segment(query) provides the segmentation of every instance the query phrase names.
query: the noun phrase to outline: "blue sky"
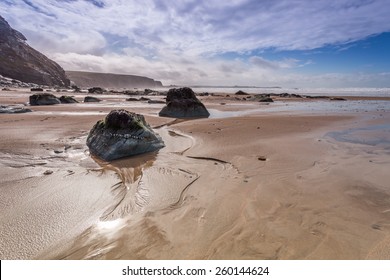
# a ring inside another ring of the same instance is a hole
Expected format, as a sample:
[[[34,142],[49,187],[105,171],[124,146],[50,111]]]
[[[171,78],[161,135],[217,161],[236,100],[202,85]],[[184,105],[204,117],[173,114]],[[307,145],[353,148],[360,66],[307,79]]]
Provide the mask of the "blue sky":
[[[165,84],[198,85],[241,85],[303,87],[390,87],[390,0],[233,0],[229,1],[211,0],[191,0],[173,1],[151,0],[138,1],[112,0],[0,0],[0,13],[11,25],[26,36],[29,44],[56,61],[67,70],[79,70],[144,75],[161,81]]]

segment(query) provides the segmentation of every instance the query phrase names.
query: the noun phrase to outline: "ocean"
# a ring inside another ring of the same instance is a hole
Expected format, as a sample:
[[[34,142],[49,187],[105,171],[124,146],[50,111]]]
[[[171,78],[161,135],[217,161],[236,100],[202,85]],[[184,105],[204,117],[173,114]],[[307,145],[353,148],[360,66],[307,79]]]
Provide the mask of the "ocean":
[[[274,93],[285,93],[305,95],[320,96],[365,96],[370,97],[374,96],[381,97],[390,97],[390,88],[295,88],[273,87],[197,87],[193,86],[195,87],[190,87],[197,93],[207,92],[212,93],[224,93],[233,94],[238,91],[241,90],[247,93],[255,94]],[[166,87],[165,88],[161,88],[158,90],[166,90],[170,87]]]

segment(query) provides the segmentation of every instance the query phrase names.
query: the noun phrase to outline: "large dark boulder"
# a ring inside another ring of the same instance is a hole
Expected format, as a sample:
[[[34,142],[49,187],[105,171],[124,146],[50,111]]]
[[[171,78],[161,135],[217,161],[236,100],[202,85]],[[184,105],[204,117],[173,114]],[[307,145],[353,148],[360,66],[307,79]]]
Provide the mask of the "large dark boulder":
[[[169,90],[167,94],[166,101],[166,105],[159,113],[160,116],[168,117],[181,118],[198,118],[209,117],[209,113],[206,108],[201,102],[195,95],[191,88],[186,87],[184,88],[174,88]]]
[[[164,143],[159,135],[155,133],[152,129],[146,122],[143,115],[130,112],[122,109],[123,110],[113,110],[106,116],[104,120],[98,121],[91,130],[87,139],[87,144],[92,154],[108,161],[154,151],[164,147]]]
[[[0,16],[0,75],[21,81],[27,83],[32,83],[41,85],[60,86],[69,86],[70,82],[61,66],[44,55],[31,47],[26,42],[27,40],[24,35],[12,28],[5,19]]]
[[[59,99],[55,96],[53,94],[47,93],[40,93],[38,94],[30,95],[29,100],[30,105],[34,106],[43,105],[52,105],[59,104],[61,103]]]

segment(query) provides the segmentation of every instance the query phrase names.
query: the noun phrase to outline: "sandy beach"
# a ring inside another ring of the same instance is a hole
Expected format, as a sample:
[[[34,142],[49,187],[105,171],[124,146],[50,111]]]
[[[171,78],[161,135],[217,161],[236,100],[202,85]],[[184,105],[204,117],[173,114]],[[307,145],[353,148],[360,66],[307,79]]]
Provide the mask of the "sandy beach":
[[[98,95],[103,101],[99,103],[64,104],[49,106],[27,106],[34,112],[21,114],[0,114],[0,259],[390,259],[390,99],[385,97],[347,97],[347,101],[316,100],[280,98],[269,104],[235,99],[234,95],[219,94],[199,97],[210,111],[210,118],[182,120],[158,117],[158,112],[165,105],[126,101],[124,95]],[[85,143],[89,131],[95,123],[111,111],[120,108],[143,114],[147,121],[164,140],[166,147],[154,153],[108,162],[91,157]],[[30,91],[16,90],[0,92],[0,104],[22,104],[27,102]],[[85,97],[82,93],[72,93],[79,102]],[[163,96],[152,96],[151,99],[163,100]]]

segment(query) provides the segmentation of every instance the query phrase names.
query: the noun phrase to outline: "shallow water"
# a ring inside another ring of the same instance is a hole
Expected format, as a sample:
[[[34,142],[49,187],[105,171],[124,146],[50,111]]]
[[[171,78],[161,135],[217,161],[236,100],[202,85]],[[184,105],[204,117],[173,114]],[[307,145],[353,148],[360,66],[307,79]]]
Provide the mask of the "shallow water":
[[[331,101],[327,100],[325,101],[303,102],[275,102],[276,106],[271,105],[265,108],[264,111],[271,112],[284,112],[304,111],[310,113],[321,113],[328,112],[333,114],[336,113],[355,113],[357,112],[390,111],[390,101],[377,100],[368,100],[360,101],[362,100],[355,101],[351,100],[345,101]]]
[[[194,87],[193,90],[198,93],[206,92],[223,93],[229,93],[231,94],[241,90],[245,92],[253,94],[274,93],[278,94],[288,92],[286,93],[295,94],[305,95],[320,96],[322,95],[327,96],[371,96],[390,97],[390,88],[282,88],[284,87],[276,88],[271,87],[267,88],[263,88],[223,87]]]
[[[257,113],[266,113],[270,112],[287,113],[297,113],[302,114],[302,110],[306,114],[322,114],[326,113],[333,114],[339,114],[363,112],[390,112],[390,101],[385,101],[381,100],[377,101],[373,100],[361,101],[331,101],[327,100],[325,101],[296,101],[292,102],[282,101],[278,101],[267,104],[262,104],[257,108],[252,108],[257,105],[241,104],[239,110],[233,110],[237,105],[231,106],[227,105],[226,108],[231,110],[222,111],[217,109],[208,109],[210,113],[210,118],[227,118],[240,116]]]
[[[386,149],[390,149],[390,124],[383,124],[379,125],[374,125],[363,127],[353,128],[341,131],[335,131],[327,133],[325,136],[330,137],[340,142],[345,142],[373,146],[378,146],[378,145],[382,146]]]

